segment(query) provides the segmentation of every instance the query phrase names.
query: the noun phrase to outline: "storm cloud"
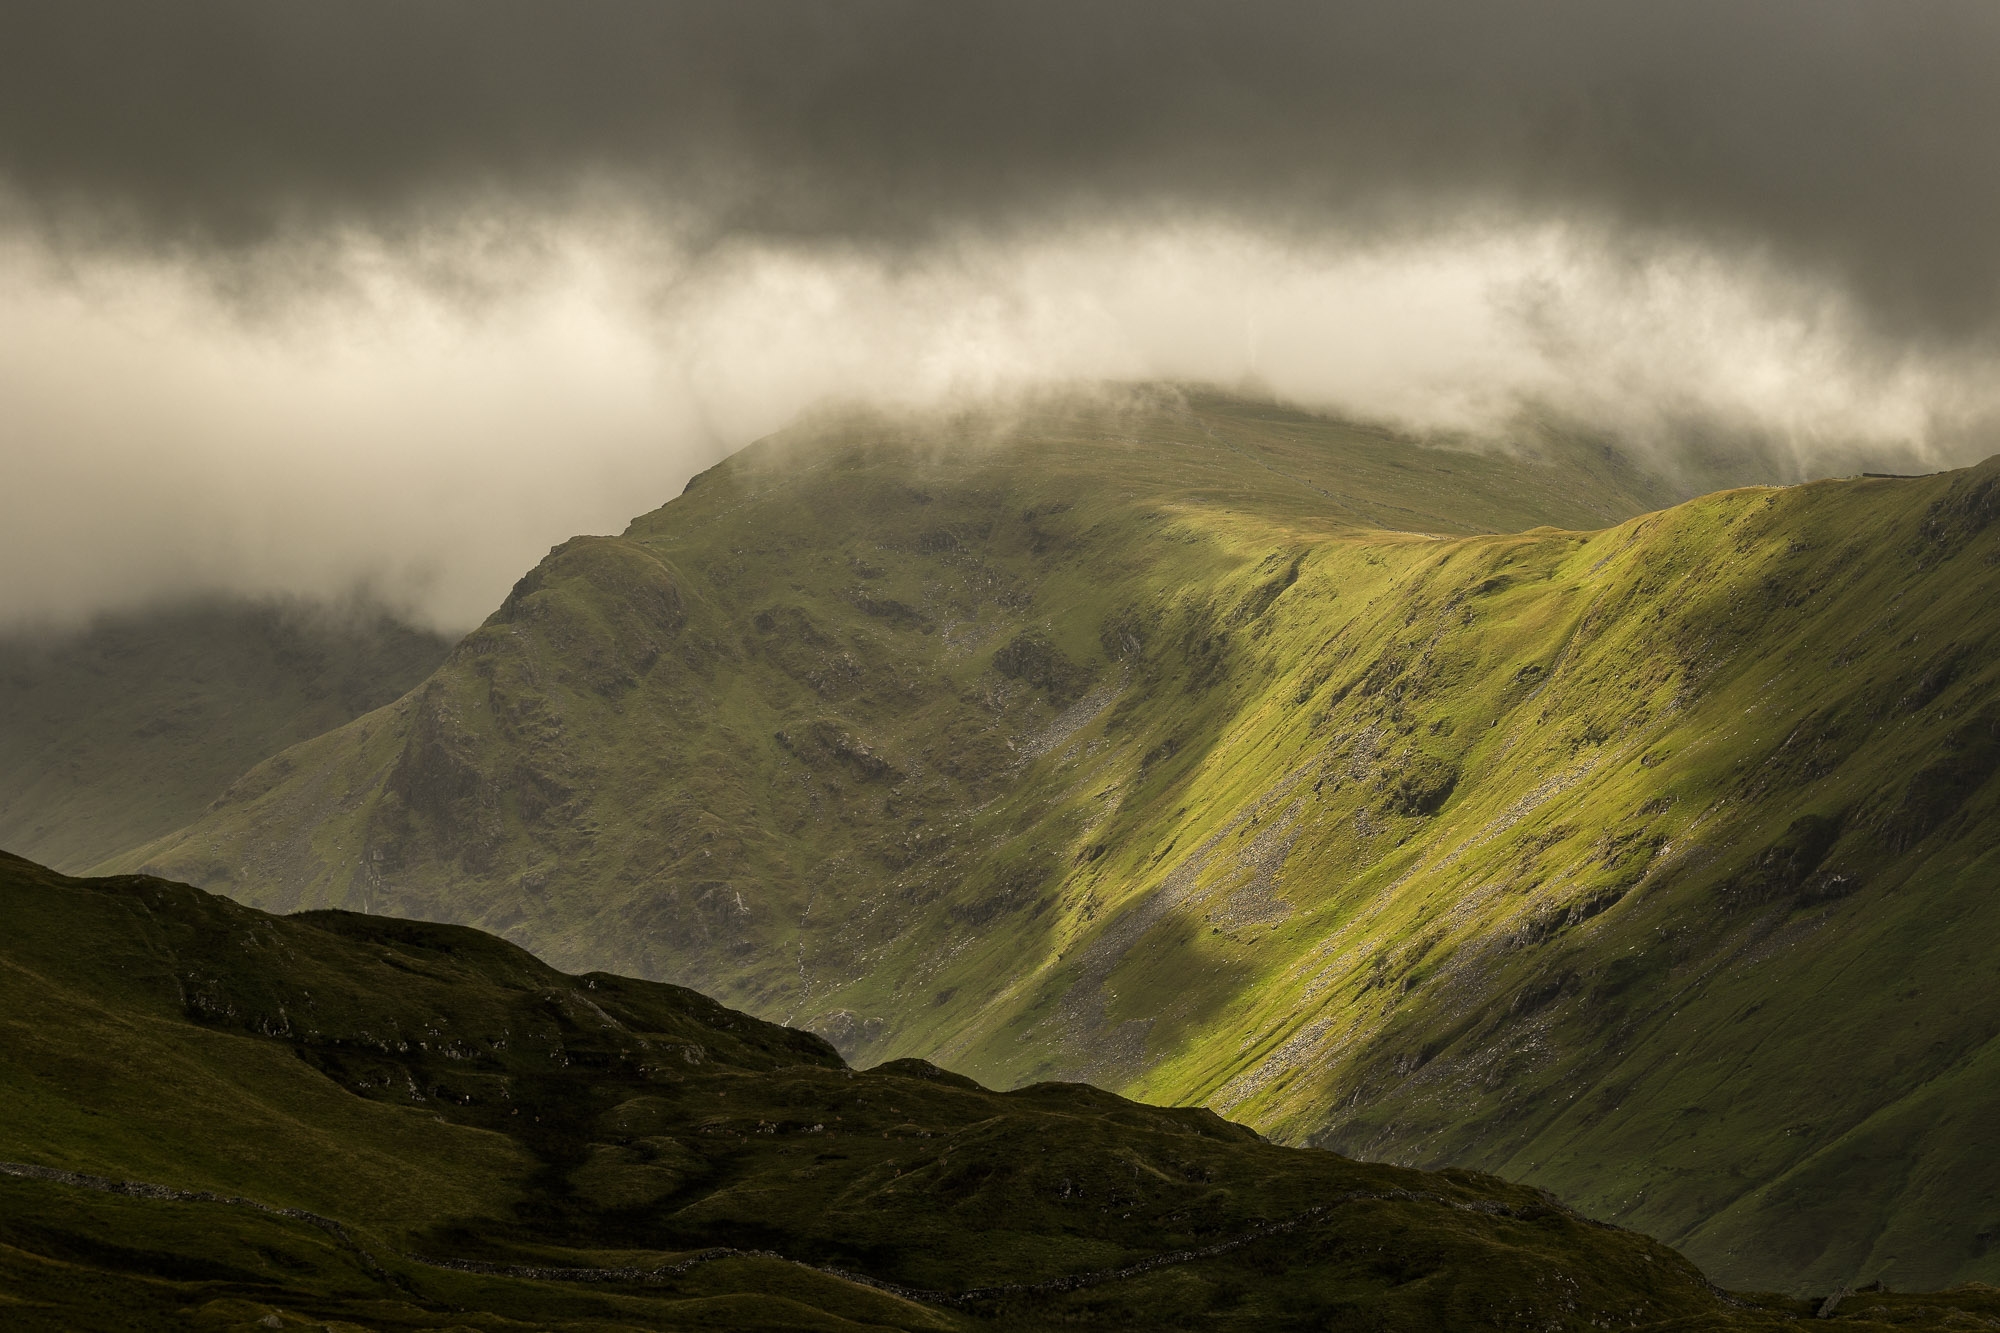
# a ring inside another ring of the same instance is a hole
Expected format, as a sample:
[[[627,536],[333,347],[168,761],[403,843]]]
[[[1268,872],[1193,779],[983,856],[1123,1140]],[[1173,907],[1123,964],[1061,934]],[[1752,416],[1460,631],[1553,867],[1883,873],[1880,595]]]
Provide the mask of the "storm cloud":
[[[1988,373],[2000,331],[2000,10],[1982,0],[1417,1],[1363,4],[866,0],[708,3],[327,0],[14,0],[0,10],[0,367],[12,562],[82,529],[96,544],[0,598],[0,619],[54,615],[196,584],[317,590],[362,580],[394,588],[433,618],[463,624],[550,542],[655,506],[694,468],[829,394],[916,402],[1067,377],[1181,377],[1260,384],[1295,400],[1436,432],[1497,431],[1528,402],[1670,453],[1677,430],[1745,440],[1779,481],[1858,458],[1955,462],[1989,451],[2000,399]]]
[[[1553,214],[1755,248],[1848,285],[1895,331],[1949,336],[1992,331],[2000,310],[2000,10],[1980,0],[1690,0],[1668,5],[1620,0],[1408,0],[1395,4],[1065,0],[938,4],[922,0],[528,3],[516,0],[103,3],[99,0],[16,0],[0,12],[0,171],[52,227],[194,245],[242,245],[329,227],[398,230],[496,198],[561,208],[599,188],[634,192],[696,233],[910,245],[965,229],[999,232],[1158,210],[1310,231],[1330,224],[1375,234],[1458,223],[1470,212]]]

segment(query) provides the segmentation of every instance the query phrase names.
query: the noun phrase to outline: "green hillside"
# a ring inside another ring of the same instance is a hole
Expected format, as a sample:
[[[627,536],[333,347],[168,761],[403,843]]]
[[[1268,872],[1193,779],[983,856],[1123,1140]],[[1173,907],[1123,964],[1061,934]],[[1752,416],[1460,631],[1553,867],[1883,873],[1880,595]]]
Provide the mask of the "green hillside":
[[[1042,1084],[1003,1094],[914,1060],[856,1073],[819,1039],[734,1013],[688,990],[601,974],[565,976],[500,940],[467,929],[328,911],[274,918],[185,886],[144,878],[76,881],[0,855],[0,1042],[0,1322],[18,1329],[901,1329],[938,1333],[985,1328],[1760,1329],[1810,1328],[1818,1302],[1725,1296],[1657,1241],[1578,1218],[1535,1190],[1462,1171],[1436,1175],[1277,1146],[1206,1111],[1145,1107],[1078,1084]],[[1835,1308],[1847,1328],[1978,1326],[2000,1314],[1995,1292],[1970,1288],[1939,1299],[1860,1292]]]
[[[451,641],[367,608],[217,599],[103,617],[81,630],[16,631],[0,636],[0,847],[64,868],[79,869],[166,834],[193,819],[247,769],[278,751],[389,702],[423,680],[443,660]]]
[[[1401,1162],[1487,1168],[1679,1245],[1728,1283],[1801,1289],[2000,1280],[1995,958],[2000,735],[2000,464],[1937,478],[1730,491],[1650,514],[1662,498],[1600,451],[1551,439],[1513,456],[1444,452],[1262,405],[1160,394],[1109,407],[915,425],[822,422],[745,450],[620,536],[560,546],[417,693],[260,767],[197,824],[125,859],[275,909],[328,905],[470,922],[528,944],[560,964],[668,977],[827,1036],[853,1057],[925,1056],[999,1086],[1075,1077],[1162,1102],[1201,1102],[1278,1137]]]

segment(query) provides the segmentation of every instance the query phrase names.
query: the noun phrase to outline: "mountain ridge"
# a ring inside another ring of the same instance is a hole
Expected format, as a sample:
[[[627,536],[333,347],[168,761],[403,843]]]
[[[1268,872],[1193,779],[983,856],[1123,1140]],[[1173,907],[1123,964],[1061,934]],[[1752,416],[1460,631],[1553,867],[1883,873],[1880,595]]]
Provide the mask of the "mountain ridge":
[[[1281,1137],[1418,1163],[1486,1165],[1678,1242],[1729,1281],[1799,1287],[1887,1277],[1904,1286],[1997,1276],[1975,1143],[1893,1133],[1899,1100],[1949,1074],[1968,1116],[1996,1098],[1978,1051],[2000,1026],[1971,960],[1907,1001],[1893,976],[1915,958],[1973,959],[1995,928],[1976,890],[1990,876],[1995,628],[1990,610],[1997,464],[1930,478],[1731,490],[1658,511],[1631,478],[1574,451],[1550,464],[1424,449],[1275,408],[1200,397],[962,428],[945,439],[878,421],[819,424],[726,461],[623,535],[561,545],[420,692],[263,767],[212,817],[124,862],[198,879],[282,909],[324,902],[481,922],[569,960],[604,952],[827,1034],[853,1055],[927,1055],[1001,1085],[1068,1076],[1164,1100],[1206,1100]],[[1823,1209],[1814,1175],[1855,1170],[1851,1134],[1874,1123],[1879,1226]],[[1881,977],[1828,1003],[1819,951]],[[1914,1013],[1928,1043],[1911,1055],[1890,1038]]]
[[[852,1070],[819,1038],[752,1019],[685,989],[606,975],[566,976],[499,939],[462,927],[324,911],[276,918],[180,884],[140,877],[79,881],[0,855],[0,897],[15,927],[0,944],[0,996],[10,1054],[0,1085],[0,1285],[10,1326],[75,1330],[134,1326],[610,1329],[676,1327],[957,1330],[1068,1327],[1599,1327],[1797,1329],[1819,1303],[1720,1293],[1680,1256],[1641,1235],[1581,1219],[1537,1191],[1468,1172],[1429,1174],[1277,1146],[1202,1109],[1141,1106],[1084,1085],[1042,1084],[1002,1094],[918,1060]],[[1848,1314],[1856,1328],[1884,1328],[1995,1311],[1990,1289],[1933,1297],[1874,1295]]]

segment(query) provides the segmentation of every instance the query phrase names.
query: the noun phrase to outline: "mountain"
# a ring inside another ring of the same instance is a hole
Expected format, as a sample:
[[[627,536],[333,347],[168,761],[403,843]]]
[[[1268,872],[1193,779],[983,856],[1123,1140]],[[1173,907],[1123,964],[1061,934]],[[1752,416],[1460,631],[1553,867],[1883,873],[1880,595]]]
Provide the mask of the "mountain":
[[[598,973],[570,977],[500,940],[469,929],[325,910],[278,918],[161,879],[70,879],[0,854],[0,1025],[0,1309],[9,1328],[733,1329],[1230,1328],[1802,1329],[1820,1303],[1725,1296],[1657,1241],[1581,1219],[1535,1190],[1463,1171],[1436,1175],[1274,1145],[1206,1111],[1142,1106],[1082,1085],[1046,1083],[1000,1094],[916,1060],[855,1072],[821,1039],[732,1012],[689,990]],[[1985,1326],[2000,1310],[1990,1288],[1937,1298],[1859,1293],[1838,1311],[1852,1328]]]
[[[411,699],[295,749],[245,776],[199,824],[104,867],[154,866],[269,908],[336,905],[458,920],[511,935],[567,966],[608,966],[689,981],[760,1010],[822,1019],[843,979],[830,958],[799,957],[795,935],[836,947],[855,935],[846,911],[815,924],[807,899],[852,905],[880,897],[895,871],[940,887],[987,859],[974,842],[1048,804],[1027,752],[1106,714],[1127,676],[1142,683],[1174,649],[1155,624],[1164,593],[1243,581],[1269,601],[1313,543],[1360,529],[1408,528],[1398,539],[1426,546],[1435,532],[1502,531],[1548,521],[1595,525],[1650,507],[1644,479],[1594,455],[1561,466],[1435,449],[1256,404],[1142,399],[1093,407],[1049,406],[1022,420],[982,416],[914,425],[866,418],[817,423],[750,448],[693,481],[687,493],[616,538],[580,538],[557,548]],[[1217,623],[1204,660],[1221,667],[1230,627]]]
[[[196,824],[122,859],[278,910],[326,906],[468,922],[531,945],[565,968],[610,967],[679,981],[827,1036],[852,1058],[924,1056],[998,1086],[1081,1078],[1150,1100],[1203,1103],[1280,1139],[1420,1166],[1467,1165],[1550,1188],[1573,1205],[1671,1241],[1728,1283],[1799,1290],[2000,1280],[2000,1160],[1989,1149],[2000,1095],[1996,804],[2000,804],[2000,462],[1939,477],[1732,490],[1676,505],[1602,449],[1546,432],[1509,454],[1440,450],[1261,404],[1156,391],[1117,402],[914,424],[855,417],[814,423],[740,453],[621,535],[559,546],[417,692],[254,770]]]
[[[248,768],[297,742],[329,730],[391,701],[424,680],[443,660],[451,641],[369,606],[214,598],[106,616],[74,631],[13,631],[0,636],[0,846],[67,869],[87,866],[186,825]]]

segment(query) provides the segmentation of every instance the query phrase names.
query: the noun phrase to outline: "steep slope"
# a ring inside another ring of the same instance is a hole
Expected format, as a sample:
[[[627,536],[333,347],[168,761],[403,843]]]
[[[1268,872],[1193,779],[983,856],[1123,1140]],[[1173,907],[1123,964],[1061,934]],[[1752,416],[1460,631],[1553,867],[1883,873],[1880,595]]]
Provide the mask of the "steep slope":
[[[1049,1032],[1093,990],[1109,999],[1105,1022],[1142,1022],[1160,1062],[1124,1087],[1200,1098],[1284,1135],[1402,1161],[1470,1163],[1550,1186],[1567,1198],[1675,1241],[1725,1279],[1810,1285],[1883,1278],[1916,1286],[1994,1275],[1996,1074],[2000,760],[2000,634],[1994,598],[2000,463],[1922,483],[1847,483],[1719,496],[1594,536],[1474,542],[1411,567],[1388,599],[1398,614],[1357,617],[1346,641],[1322,639],[1331,608],[1301,626],[1292,698],[1231,737],[1247,753],[1208,765],[1211,814],[1195,830],[1241,829],[1162,866],[1149,935],[1101,934],[1074,968],[1038,983],[997,1027]],[[1258,960],[1223,1022],[1189,1010],[1186,977],[1248,951]],[[1203,947],[1199,927],[1225,927],[1267,867],[1272,919],[1253,950]],[[1258,847],[1297,833],[1280,860]],[[1270,780],[1307,764],[1296,788]]]
[[[1509,459],[1439,452],[1244,403],[1164,400],[1118,411],[960,424],[952,438],[863,421],[822,427],[745,452],[621,536],[559,547],[417,695],[253,772],[214,814],[133,859],[276,908],[328,904],[470,921],[533,944],[567,966],[608,963],[686,982],[827,1035],[852,1054],[930,1056],[999,1085],[1078,1077],[1165,1101],[1201,1101],[1282,1138],[1413,1163],[1493,1168],[1676,1242],[1731,1282],[1811,1288],[1885,1277],[1899,1286],[2000,1278],[1989,1134],[2000,989],[1991,984],[2000,625],[1994,596],[2000,466],[1940,477],[1728,492],[1634,519],[1645,491],[1589,451]]]
[[[1205,1111],[1146,1108],[1084,1086],[1045,1084],[1002,1095],[915,1060],[856,1074],[816,1037],[756,1021],[673,986],[555,972],[514,947],[467,929],[326,911],[278,919],[164,880],[73,880],[0,855],[0,1040],[0,1310],[10,1328],[176,1327],[970,1329],[1091,1326],[1125,1328],[1801,1328],[1809,1303],[1723,1298],[1680,1256],[1636,1234],[1585,1222],[1530,1189],[1463,1172],[1434,1175],[1271,1145]],[[1990,1291],[1937,1300],[1868,1295],[1848,1310],[1850,1326],[1877,1329],[1995,1312]]]
[[[939,886],[985,859],[955,828],[1002,797],[1042,804],[1024,753],[1102,713],[1135,663],[1160,649],[1153,602],[1174,590],[1249,580],[1268,601],[1312,542],[1356,527],[1458,532],[1504,530],[1541,521],[1596,522],[1642,510],[1651,496],[1639,479],[1594,456],[1555,466],[1433,450],[1293,413],[1229,402],[1138,399],[1120,406],[1047,411],[1023,423],[977,418],[920,429],[873,420],[834,422],[761,443],[695,480],[687,494],[616,538],[580,538],[554,550],[417,695],[253,771],[197,827],[105,867],[158,866],[264,906],[340,905],[462,920],[527,941],[565,964],[606,964],[694,981],[763,1011],[813,1017],[837,978],[793,948],[797,938],[852,937],[840,916],[814,924],[809,900],[852,906],[881,896],[886,870],[917,868]],[[1209,656],[1219,664],[1227,627],[1215,626]]]
[[[443,661],[451,641],[373,608],[215,599],[104,617],[81,630],[15,633],[0,636],[0,846],[59,867],[82,868],[186,825],[248,768],[281,750],[389,702],[422,681]]]

